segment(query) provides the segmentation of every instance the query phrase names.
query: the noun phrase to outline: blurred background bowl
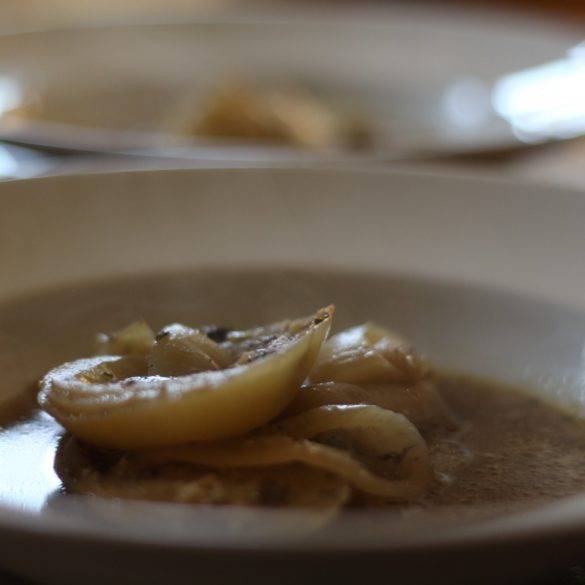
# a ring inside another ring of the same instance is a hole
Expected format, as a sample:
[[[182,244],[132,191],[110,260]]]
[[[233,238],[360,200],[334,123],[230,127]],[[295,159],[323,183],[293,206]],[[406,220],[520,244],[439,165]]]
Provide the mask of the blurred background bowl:
[[[578,34],[543,24],[522,27],[502,19],[391,4],[387,6],[337,7],[336,11],[286,7],[271,11],[238,7],[226,8],[221,16],[205,17],[191,23],[66,29],[0,37],[0,137],[8,141],[89,152],[130,150],[184,158],[243,160],[304,160],[345,161],[355,158],[386,160],[499,150],[521,145],[511,126],[492,110],[491,87],[501,75],[561,56],[580,39]],[[219,85],[241,79],[253,86],[305,86],[326,103],[340,104],[360,114],[372,140],[362,150],[348,151],[341,146],[309,151],[258,142],[198,136],[190,131],[205,102]]]

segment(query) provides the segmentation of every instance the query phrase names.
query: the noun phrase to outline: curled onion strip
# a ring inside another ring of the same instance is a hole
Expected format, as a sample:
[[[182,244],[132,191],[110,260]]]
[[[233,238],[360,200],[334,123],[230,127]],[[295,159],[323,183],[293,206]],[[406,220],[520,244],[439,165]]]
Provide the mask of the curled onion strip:
[[[348,405],[367,404],[376,406],[402,414],[421,431],[425,432],[438,427],[453,429],[457,426],[447,406],[432,381],[424,380],[411,385],[382,383],[359,386],[354,384],[330,382],[305,386],[283,413],[283,417],[292,416],[319,406],[332,405]]]
[[[375,474],[348,453],[336,448],[305,439],[299,439],[292,436],[273,435],[251,438],[244,442],[219,445],[187,445],[147,452],[137,456],[150,463],[173,462],[186,462],[218,469],[268,467],[299,463],[329,472],[342,478],[359,491],[391,501],[408,501],[418,498],[427,487],[432,477],[425,443],[412,425],[400,415],[374,407],[357,407],[347,416],[333,410],[340,407],[321,407],[328,410],[317,409],[281,423],[273,430],[288,433],[295,436],[314,435],[333,429],[350,428],[355,434],[359,434],[360,444],[369,448],[372,454],[382,457],[383,467],[396,469],[403,478],[387,479]],[[376,430],[367,430],[364,425],[377,424]],[[394,430],[378,428],[389,423]],[[382,437],[382,446],[376,443]],[[382,414],[367,409],[379,410]],[[401,460],[395,465],[396,458]]]
[[[310,376],[312,382],[323,382],[332,381],[359,384],[372,382],[411,383],[424,379],[428,371],[426,364],[417,356],[406,341],[392,332],[372,323],[366,324],[348,329],[332,337],[324,344],[317,363]]]
[[[397,477],[408,482],[413,491],[420,493],[426,489],[432,477],[429,455],[426,443],[414,425],[401,414],[370,405],[329,405],[315,408],[275,424],[276,431],[298,439],[317,439],[324,435],[331,440],[349,442],[349,447],[359,459],[366,461],[373,470],[385,477]]]

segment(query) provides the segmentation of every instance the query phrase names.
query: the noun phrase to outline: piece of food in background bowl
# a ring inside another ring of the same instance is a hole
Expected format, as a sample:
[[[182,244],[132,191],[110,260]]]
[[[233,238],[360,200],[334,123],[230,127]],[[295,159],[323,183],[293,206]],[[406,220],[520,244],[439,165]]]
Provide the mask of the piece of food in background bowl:
[[[367,147],[371,141],[371,131],[363,115],[327,97],[300,85],[283,87],[255,84],[248,82],[231,82],[220,86],[202,100],[199,113],[185,129],[186,133],[199,136],[313,149],[339,148],[344,149],[358,149]]]

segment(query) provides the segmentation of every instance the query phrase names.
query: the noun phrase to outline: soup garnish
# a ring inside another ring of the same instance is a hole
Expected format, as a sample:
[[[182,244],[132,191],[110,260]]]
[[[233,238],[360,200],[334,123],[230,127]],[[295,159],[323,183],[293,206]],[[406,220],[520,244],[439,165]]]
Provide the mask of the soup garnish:
[[[207,326],[192,328],[182,324],[170,324],[155,334],[145,322],[136,322],[117,332],[97,337],[98,356],[70,362],[51,370],[40,382],[39,404],[69,431],[58,452],[57,469],[71,491],[102,495],[211,503],[257,503],[340,506],[351,501],[412,502],[426,493],[436,481],[425,436],[452,431],[458,426],[434,384],[430,369],[406,340],[370,322],[347,330],[327,339],[334,307],[326,307],[310,317],[279,322],[242,331]]]

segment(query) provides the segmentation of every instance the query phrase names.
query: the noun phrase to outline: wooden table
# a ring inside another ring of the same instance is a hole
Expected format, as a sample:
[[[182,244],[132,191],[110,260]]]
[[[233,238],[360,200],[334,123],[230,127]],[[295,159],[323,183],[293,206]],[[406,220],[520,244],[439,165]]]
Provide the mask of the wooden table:
[[[453,0],[453,3],[468,6],[471,4],[482,5],[491,9],[510,10],[519,13],[524,13],[528,17],[535,14],[544,15],[562,22],[567,22],[574,26],[579,22],[582,22],[585,34],[585,1],[581,0]]]

